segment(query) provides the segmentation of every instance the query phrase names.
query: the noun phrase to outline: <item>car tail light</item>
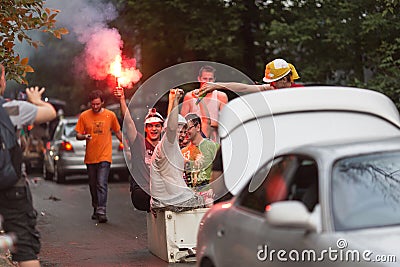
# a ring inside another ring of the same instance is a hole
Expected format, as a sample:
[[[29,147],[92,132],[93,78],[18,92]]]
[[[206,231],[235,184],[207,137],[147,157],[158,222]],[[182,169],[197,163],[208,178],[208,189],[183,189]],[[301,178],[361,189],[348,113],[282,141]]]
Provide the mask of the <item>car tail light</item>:
[[[73,147],[71,143],[67,141],[62,141],[61,146],[61,150],[73,152]]]
[[[49,150],[50,150],[51,146],[51,144],[52,143],[48,142],[46,144],[46,149]]]
[[[119,151],[123,151],[124,147],[123,143],[121,142],[120,141],[118,148]]]

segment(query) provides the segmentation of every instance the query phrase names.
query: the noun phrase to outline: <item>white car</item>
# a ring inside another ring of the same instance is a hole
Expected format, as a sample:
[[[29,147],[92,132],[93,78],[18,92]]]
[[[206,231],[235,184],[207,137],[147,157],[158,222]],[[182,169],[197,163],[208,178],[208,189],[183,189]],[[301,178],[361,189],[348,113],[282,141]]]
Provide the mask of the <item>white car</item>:
[[[233,200],[214,205],[204,216],[199,228],[197,244],[197,261],[199,267],[247,266],[398,266],[400,261],[400,137],[376,141],[371,141],[309,145],[275,156],[273,160],[260,168],[253,178],[261,185],[251,190],[250,182]]]
[[[338,181],[331,172],[339,161],[348,157],[358,160],[358,155],[383,151],[400,149],[400,116],[393,102],[385,95],[370,90],[340,87],[307,87],[292,89],[283,89],[251,94],[231,101],[222,110],[219,120],[223,168],[223,184],[234,197],[231,201],[215,205],[204,216],[199,228],[197,244],[197,263],[199,267],[214,266],[282,266],[299,265],[299,260],[287,260],[289,253],[313,253],[306,249],[314,249],[317,256],[319,251],[341,249],[336,245],[348,244],[349,248],[366,248],[366,241],[381,233],[388,233],[396,238],[375,238],[392,247],[399,236],[400,228],[387,226],[393,222],[399,224],[400,219],[387,214],[390,210],[383,205],[386,195],[378,200],[372,199],[373,194],[387,193],[370,187],[373,183],[366,185],[370,191],[348,184],[338,191],[332,183]],[[389,253],[381,242],[368,248],[376,254],[399,256],[397,247]],[[322,256],[323,265],[342,266],[363,265],[367,262],[355,262],[331,261]],[[387,189],[394,199],[400,188],[399,174],[393,173],[397,182]],[[354,146],[355,142],[377,138],[391,139],[375,146],[371,143]],[[270,177],[280,168],[284,168],[284,179],[275,180]],[[352,194],[365,200],[357,208],[351,198]],[[304,266],[319,266],[318,261],[303,261]],[[393,170],[398,171],[400,167],[392,158]],[[378,221],[374,217],[385,217],[394,221]],[[354,214],[353,222],[348,222],[350,214]],[[366,216],[371,207],[372,219]],[[353,180],[362,179],[366,176],[359,175]],[[371,161],[378,161],[377,157],[371,156]],[[313,194],[307,190],[312,185]],[[393,214],[399,213],[394,206]],[[340,214],[346,217],[341,221]],[[294,182],[300,178],[300,184]],[[394,205],[395,199],[390,204]]]

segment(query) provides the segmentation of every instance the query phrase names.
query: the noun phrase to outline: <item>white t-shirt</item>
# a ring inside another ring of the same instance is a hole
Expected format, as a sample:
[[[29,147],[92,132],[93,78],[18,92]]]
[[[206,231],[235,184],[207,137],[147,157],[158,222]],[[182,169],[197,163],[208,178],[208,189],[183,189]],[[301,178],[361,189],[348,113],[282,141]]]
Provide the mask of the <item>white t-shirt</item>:
[[[38,108],[34,105],[29,102],[25,101],[21,101],[13,100],[12,101],[6,102],[3,105],[3,106],[9,115],[12,123],[14,123],[12,124],[18,128],[16,129],[21,129],[22,127],[33,123],[36,117]]]
[[[175,138],[174,142],[170,143],[166,135],[164,135],[154,151],[152,157],[150,169],[150,190],[152,198],[155,198],[165,206],[170,205],[175,205],[186,201],[190,199],[194,196],[194,192],[187,186],[183,178],[184,160],[180,150],[177,138]],[[155,204],[152,200],[151,204]],[[156,206],[160,208],[160,205]]]

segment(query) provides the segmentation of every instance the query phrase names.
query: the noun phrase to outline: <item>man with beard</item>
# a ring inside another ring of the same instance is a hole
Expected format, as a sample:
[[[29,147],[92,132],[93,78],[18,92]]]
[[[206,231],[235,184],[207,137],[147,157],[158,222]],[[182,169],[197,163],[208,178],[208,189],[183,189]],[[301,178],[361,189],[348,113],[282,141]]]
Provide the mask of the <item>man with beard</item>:
[[[115,133],[116,137],[122,142],[122,135],[119,123],[115,113],[107,109],[103,108],[104,103],[103,94],[101,90],[94,90],[89,96],[91,108],[85,111],[80,115],[75,129],[77,133],[76,140],[86,140],[86,150],[84,162],[87,166],[89,181],[89,185],[92,201],[93,210],[92,220],[98,220],[100,224],[107,222],[106,209],[108,186],[108,178],[110,170],[110,166],[112,161],[112,137],[111,130]]]

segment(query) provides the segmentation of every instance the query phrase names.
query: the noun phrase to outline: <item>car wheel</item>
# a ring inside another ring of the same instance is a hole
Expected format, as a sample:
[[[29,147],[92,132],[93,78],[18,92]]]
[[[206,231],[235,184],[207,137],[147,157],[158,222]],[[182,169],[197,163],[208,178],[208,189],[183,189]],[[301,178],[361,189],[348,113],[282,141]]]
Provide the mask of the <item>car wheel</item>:
[[[45,180],[52,180],[54,175],[54,174],[48,171],[45,163],[43,163],[43,176]]]
[[[59,167],[57,162],[55,162],[54,165],[54,180],[58,183],[64,183],[65,181],[65,175]]]

